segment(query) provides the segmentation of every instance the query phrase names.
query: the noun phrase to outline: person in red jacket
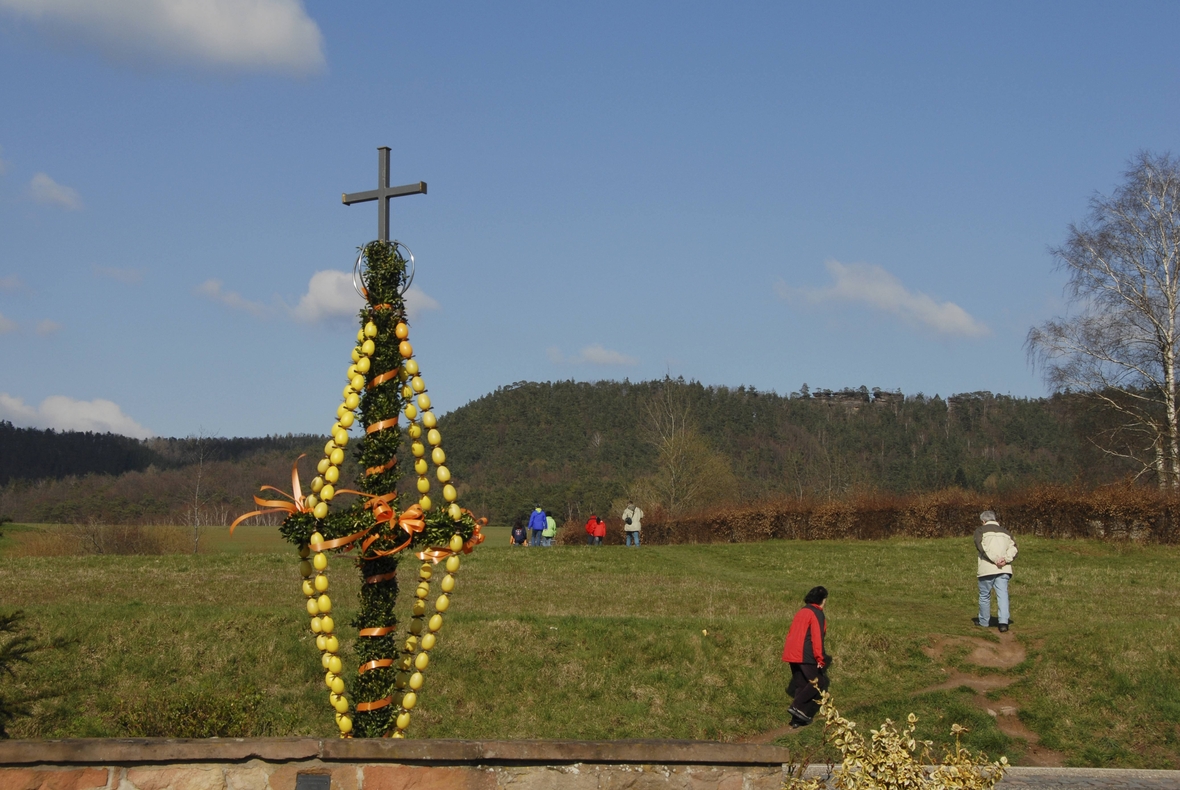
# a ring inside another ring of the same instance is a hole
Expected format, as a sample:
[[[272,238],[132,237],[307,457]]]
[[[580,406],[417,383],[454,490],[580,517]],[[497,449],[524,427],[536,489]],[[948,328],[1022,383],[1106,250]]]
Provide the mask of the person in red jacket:
[[[594,531],[594,542],[596,546],[602,546],[606,535],[606,522],[599,517],[595,516],[596,520]]]
[[[587,534],[587,544],[592,546],[597,545],[602,545],[602,539],[605,535],[605,522],[595,514],[592,513],[585,526]]]
[[[811,589],[804,598],[804,606],[795,614],[785,642],[782,660],[790,665],[793,674],[786,692],[794,698],[788,710],[792,717],[791,726],[798,727],[810,724],[819,707],[816,699],[829,685],[826,669],[832,660],[825,651],[826,621],[824,611],[829,592],[822,585]]]

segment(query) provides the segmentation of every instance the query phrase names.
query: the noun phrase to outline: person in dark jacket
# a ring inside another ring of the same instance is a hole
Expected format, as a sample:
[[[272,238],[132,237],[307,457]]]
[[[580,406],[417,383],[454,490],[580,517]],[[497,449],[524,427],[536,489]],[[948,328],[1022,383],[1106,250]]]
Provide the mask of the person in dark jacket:
[[[525,525],[525,521],[523,516],[519,516],[515,520],[513,524],[510,536],[510,545],[524,546],[528,545],[528,531]]]
[[[791,725],[797,727],[809,725],[820,707],[816,701],[821,691],[827,689],[829,685],[826,670],[832,660],[825,651],[826,621],[824,610],[829,593],[822,585],[811,589],[804,598],[804,606],[795,614],[785,642],[782,660],[790,664],[792,677],[786,692],[794,698],[788,710],[792,717]]]

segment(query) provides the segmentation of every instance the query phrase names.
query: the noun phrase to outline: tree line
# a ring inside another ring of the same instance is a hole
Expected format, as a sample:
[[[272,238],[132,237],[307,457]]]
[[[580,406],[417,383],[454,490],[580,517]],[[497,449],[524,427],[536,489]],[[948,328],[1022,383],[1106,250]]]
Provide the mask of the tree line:
[[[785,396],[748,387],[710,387],[676,378],[644,382],[522,382],[499,389],[448,414],[441,420],[462,503],[501,524],[538,502],[562,519],[612,513],[628,495],[676,514],[712,504],[780,497],[836,498],[868,489],[903,494],[956,486],[967,490],[1005,491],[1041,482],[1098,484],[1124,477],[1131,468],[1086,441],[1100,417],[1081,396],[1061,394],[1037,400],[978,392],[942,398],[851,389],[814,396],[805,388]],[[287,485],[290,463],[303,451],[316,458],[324,438],[309,435],[250,439],[195,437],[139,441],[108,435],[58,433],[0,426],[0,440],[19,435],[25,465],[0,488],[0,512],[23,521],[66,522],[97,518],[109,523],[221,523],[250,507],[259,484]],[[89,453],[69,467],[62,459],[72,446]],[[0,443],[0,457],[10,459],[9,445]]]

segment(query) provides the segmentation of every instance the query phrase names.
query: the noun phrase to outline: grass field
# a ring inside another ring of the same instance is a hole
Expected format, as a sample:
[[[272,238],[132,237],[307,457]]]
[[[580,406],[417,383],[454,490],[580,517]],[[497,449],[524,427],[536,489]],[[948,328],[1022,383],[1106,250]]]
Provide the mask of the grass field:
[[[1014,633],[1027,651],[1026,661],[1003,671],[972,666],[966,651],[951,651],[938,663],[923,652],[937,637],[981,637],[971,622],[975,596],[973,547],[968,539],[769,543],[730,545],[524,549],[510,547],[500,529],[466,561],[410,733],[415,737],[524,738],[614,738],[659,737],[739,740],[786,723],[782,639],[805,590],[820,582],[828,587],[833,690],[842,711],[865,726],[918,713],[921,735],[943,743],[952,720],[971,727],[967,743],[1021,763],[1025,742],[1006,736],[963,688],[917,694],[943,680],[948,669],[1013,679],[1003,694],[1019,700],[1020,720],[1070,764],[1180,768],[1180,548],[1023,538],[1012,591]],[[200,555],[45,557],[13,556],[22,532],[7,525],[0,546],[0,608],[24,610],[34,634],[66,637],[70,646],[41,654],[35,666],[21,670],[18,686],[55,692],[11,728],[15,737],[333,734],[319,660],[306,625],[293,552],[267,527],[241,528],[232,539],[211,529]],[[353,610],[358,581],[348,559],[336,558],[331,576],[341,622]],[[779,742],[806,745],[820,735],[814,726]],[[407,582],[417,563],[402,563]]]

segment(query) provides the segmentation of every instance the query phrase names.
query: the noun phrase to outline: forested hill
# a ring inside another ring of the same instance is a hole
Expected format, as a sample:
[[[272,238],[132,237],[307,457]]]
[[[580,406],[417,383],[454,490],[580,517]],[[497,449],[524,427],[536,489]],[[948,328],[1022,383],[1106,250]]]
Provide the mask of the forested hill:
[[[1039,483],[1104,483],[1127,474],[1084,439],[1099,429],[1084,400],[1073,395],[1031,400],[975,392],[942,399],[866,390],[823,391],[785,396],[744,388],[705,387],[695,382],[667,381],[520,383],[503,387],[444,416],[439,425],[463,505],[502,524],[539,502],[559,516],[584,519],[590,512],[609,513],[628,495],[678,513],[728,500],[747,501],[779,496],[822,499],[871,490],[906,493],[951,487],[1000,492]],[[302,435],[248,439],[201,438],[135,440],[120,436],[18,429],[0,422],[0,514],[25,520],[67,521],[84,517],[115,521],[218,523],[249,508],[260,484],[286,485],[291,461],[302,452],[318,459],[324,437]],[[404,453],[406,491],[413,488],[410,453]]]
[[[0,486],[16,480],[58,479],[92,474],[117,475],[133,471],[143,471],[152,466],[163,469],[180,467],[204,461],[238,461],[262,452],[316,452],[324,440],[319,437],[300,435],[227,439],[216,437],[160,438],[139,440],[115,434],[17,428],[9,421],[0,421]]]
[[[441,425],[452,468],[464,483],[464,501],[497,520],[509,518],[536,500],[564,515],[571,510],[582,516],[614,506],[637,481],[660,476],[672,462],[653,429],[661,411],[681,410],[699,437],[696,467],[716,480],[701,483],[710,498],[757,499],[776,495],[825,497],[872,489],[903,493],[953,486],[983,490],[1013,489],[1036,483],[1106,482],[1125,474],[1083,439],[1094,427],[1084,401],[1075,397],[1024,399],[978,392],[943,399],[867,390],[822,391],[784,396],[743,387],[726,388],[669,380],[652,382],[520,383],[500,389],[446,415]],[[702,444],[710,457],[699,459]]]

